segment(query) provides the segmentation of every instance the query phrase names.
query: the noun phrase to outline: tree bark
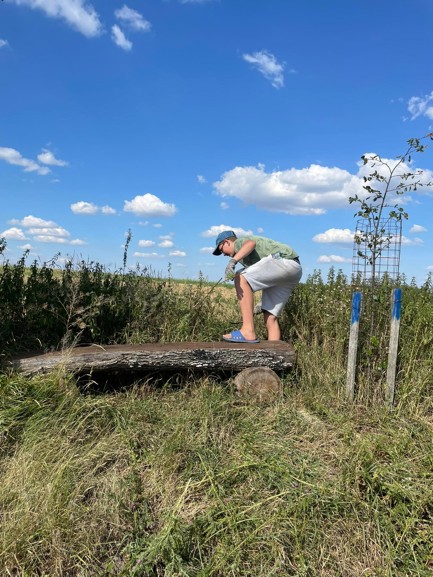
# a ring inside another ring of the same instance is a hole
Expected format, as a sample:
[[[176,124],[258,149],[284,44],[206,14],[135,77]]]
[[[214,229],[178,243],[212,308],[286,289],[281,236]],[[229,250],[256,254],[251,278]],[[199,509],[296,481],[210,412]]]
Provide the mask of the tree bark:
[[[296,359],[296,354],[292,344],[281,341],[265,341],[255,344],[243,344],[220,342],[155,343],[136,345],[116,345],[104,346],[94,345],[77,347],[63,351],[32,355],[26,355],[13,358],[6,362],[8,367],[27,376],[46,373],[61,368],[73,373],[86,374],[93,372],[142,372],[160,370],[238,371],[251,367],[265,366],[277,371],[290,370]]]

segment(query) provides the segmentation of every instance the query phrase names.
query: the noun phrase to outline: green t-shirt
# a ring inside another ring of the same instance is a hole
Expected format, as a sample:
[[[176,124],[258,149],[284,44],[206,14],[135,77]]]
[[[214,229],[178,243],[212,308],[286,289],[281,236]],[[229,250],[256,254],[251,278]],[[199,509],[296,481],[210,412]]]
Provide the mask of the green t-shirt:
[[[240,260],[241,264],[245,266],[250,266],[265,257],[275,253],[280,253],[281,257],[291,259],[295,258],[299,256],[289,245],[264,237],[251,235],[246,235],[236,239],[235,244],[235,252],[237,253],[241,247],[242,247],[246,240],[252,240],[256,242],[255,249],[247,256]]]

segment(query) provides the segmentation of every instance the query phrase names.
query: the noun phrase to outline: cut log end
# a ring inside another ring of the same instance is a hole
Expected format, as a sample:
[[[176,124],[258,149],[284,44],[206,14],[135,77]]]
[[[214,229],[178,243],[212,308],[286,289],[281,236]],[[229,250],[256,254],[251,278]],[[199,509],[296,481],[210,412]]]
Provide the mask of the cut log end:
[[[246,368],[236,375],[234,382],[237,393],[242,397],[246,399],[265,404],[273,402],[280,398],[283,390],[281,381],[277,374],[268,367],[260,366],[258,367]]]

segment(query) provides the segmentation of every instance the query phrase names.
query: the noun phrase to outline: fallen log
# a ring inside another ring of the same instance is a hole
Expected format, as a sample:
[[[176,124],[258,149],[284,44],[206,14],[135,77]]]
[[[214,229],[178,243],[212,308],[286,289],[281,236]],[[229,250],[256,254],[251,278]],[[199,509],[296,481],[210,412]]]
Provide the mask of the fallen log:
[[[295,350],[291,344],[281,341],[265,341],[255,344],[216,342],[155,343],[135,345],[116,345],[102,346],[98,345],[80,346],[63,351],[32,355],[27,355],[11,358],[6,363],[9,368],[28,376],[47,373],[60,368],[76,374],[135,372],[166,370],[238,371],[251,367],[264,366],[277,371],[286,371],[292,367],[296,358]]]

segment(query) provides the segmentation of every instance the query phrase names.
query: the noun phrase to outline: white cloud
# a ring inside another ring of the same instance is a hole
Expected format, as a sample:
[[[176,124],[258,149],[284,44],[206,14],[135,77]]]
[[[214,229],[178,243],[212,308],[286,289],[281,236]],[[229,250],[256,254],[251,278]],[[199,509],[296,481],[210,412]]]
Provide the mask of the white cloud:
[[[423,239],[419,238],[415,237],[417,238],[410,239],[406,237],[403,235],[401,239],[401,244],[405,246],[419,246],[424,244],[424,243]]]
[[[0,238],[3,238],[13,240],[26,240],[27,238],[22,230],[22,229],[16,227],[12,227],[0,233]]]
[[[197,175],[197,179],[200,184],[203,184],[207,182],[206,178],[202,175]]]
[[[284,86],[284,77],[283,72],[284,68],[284,64],[279,64],[274,55],[265,50],[261,50],[252,54],[243,54],[243,59],[251,64],[258,69],[261,74],[267,79],[268,79],[275,88],[280,88]]]
[[[8,41],[3,39],[0,39],[0,49],[6,46],[8,46]]]
[[[223,201],[223,202],[220,203],[220,208],[224,210],[228,209],[229,208],[229,204],[228,203]]]
[[[425,116],[433,121],[433,105],[429,104],[433,102],[433,91],[428,95],[423,96],[425,97],[411,97],[408,102],[408,109],[411,114],[411,120],[413,120],[420,116]]]
[[[427,268],[428,271],[433,271],[433,265],[429,265]]]
[[[13,224],[19,224],[19,225],[27,228],[34,227],[55,227],[58,225],[53,221],[49,221],[29,215],[20,220],[14,219],[10,221],[12,225]]]
[[[43,149],[43,152],[38,155],[37,157],[40,163],[52,166],[65,166],[68,164],[66,161],[60,160],[55,158],[54,154],[50,151],[46,149]]]
[[[375,170],[387,178],[399,160],[383,158],[381,165],[373,159],[376,155],[368,152],[366,156],[371,159],[365,164],[359,161],[357,174],[352,174],[346,170],[335,167],[329,167],[313,164],[306,168],[298,169],[294,168],[267,173],[263,165],[254,166],[236,167],[224,173],[219,180],[213,184],[216,193],[224,198],[234,197],[249,205],[254,205],[260,209],[296,215],[316,215],[325,214],[328,209],[349,208],[348,198],[357,195],[364,198],[367,194],[363,187],[365,183],[363,178]],[[416,194],[432,195],[433,187],[427,184],[433,181],[433,171],[424,168],[414,181],[407,179],[407,185],[417,181],[423,186],[418,186]],[[389,203],[407,204],[413,198],[406,193],[403,198],[392,193],[388,198]],[[411,173],[416,174],[418,170],[403,163],[396,169],[396,174]],[[376,188],[380,187],[381,183],[373,183]]]
[[[139,240],[138,242],[138,246],[145,248],[149,248],[150,247],[155,246],[156,243],[154,241],[150,240]]]
[[[227,225],[221,224],[223,225],[216,225],[212,226],[207,230],[201,233],[201,237],[213,237],[217,238],[218,234],[226,230],[230,230],[235,232],[236,236],[250,235],[254,233],[250,230],[246,230],[242,228],[236,227],[232,227]]]
[[[113,208],[108,205],[104,205],[100,210],[101,210],[102,214],[109,215],[117,214],[117,211]]]
[[[33,250],[34,247],[29,243],[27,243],[18,247],[21,249],[24,250]]]
[[[39,242],[78,245],[86,244],[83,240],[79,239],[69,240],[70,233],[62,227],[59,226],[54,222],[29,215],[20,220],[16,219],[11,220],[11,224],[16,224],[27,229],[25,233],[33,236],[33,240]],[[27,239],[26,236],[19,235],[18,239],[21,240]],[[11,230],[22,230],[20,229],[8,229]],[[23,231],[20,232],[24,235]]]
[[[414,233],[418,233],[427,232],[427,229],[424,227],[420,225],[414,224],[410,229],[410,231],[408,232]]]
[[[215,249],[215,247],[202,247],[199,251],[199,252],[209,254],[213,253],[213,252]]]
[[[137,11],[132,9],[125,5],[121,9],[117,9],[114,13],[117,19],[120,20],[130,28],[137,31],[147,31],[151,29],[151,24]]]
[[[17,5],[27,6],[33,9],[41,9],[48,17],[60,19],[64,20],[70,26],[85,36],[90,37],[98,36],[102,31],[102,26],[97,13],[91,4],[89,4],[84,0],[10,0]]]
[[[318,234],[313,237],[313,241],[319,243],[333,243],[352,244],[354,241],[354,233],[347,229],[340,229],[332,228],[322,233]]]
[[[213,184],[217,194],[223,197],[235,197],[247,204],[252,204],[261,209],[295,215],[317,215],[324,214],[327,208],[339,208],[348,205],[348,197],[362,190],[362,181],[345,170],[325,167],[313,164],[307,168],[301,169],[292,169],[267,173],[262,165],[257,166],[237,167],[223,174],[220,180]]]
[[[56,226],[58,227],[47,227],[29,228],[27,232],[30,234],[35,235],[50,236],[60,238],[66,238],[70,236],[70,233],[66,229]]]
[[[48,235],[40,234],[33,237],[34,241],[45,243],[65,244],[74,245],[82,245],[87,244],[82,240],[78,239],[70,240],[66,238],[55,236],[57,235]]]
[[[98,212],[98,208],[95,204],[88,202],[83,201],[79,201],[70,205],[71,211],[75,214],[87,214],[85,215],[95,214]]]
[[[171,251],[169,252],[169,256],[178,257],[187,257],[186,252],[178,250],[174,250],[176,251]]]
[[[164,240],[158,244],[159,247],[164,248],[170,248],[174,246],[174,245],[173,241],[169,240]]]
[[[155,252],[151,253],[135,252],[134,252],[133,256],[141,258],[145,258],[158,259],[164,258],[163,255],[161,255]]]
[[[9,164],[18,166],[22,167],[25,172],[36,172],[41,175],[45,175],[49,173],[50,169],[44,166],[41,167],[39,164],[32,160],[25,158],[16,150],[12,148],[6,147],[0,147],[0,160],[3,160]]]
[[[174,204],[168,204],[163,202],[155,195],[147,193],[141,196],[136,196],[132,201],[124,201],[124,212],[131,212],[139,216],[157,216],[172,217],[177,211],[177,210]]]
[[[347,263],[351,263],[353,259],[345,257],[344,257],[337,255],[322,255],[318,257],[317,262],[322,263],[340,263],[338,264]]]
[[[100,207],[91,202],[81,201],[76,202],[70,205],[71,211],[75,214],[90,215],[94,215],[100,213],[107,215],[116,214],[116,210],[111,207],[107,205]]]
[[[112,39],[116,45],[126,51],[130,51],[132,48],[132,42],[126,38],[125,34],[123,32],[118,25],[113,25],[112,28]]]

